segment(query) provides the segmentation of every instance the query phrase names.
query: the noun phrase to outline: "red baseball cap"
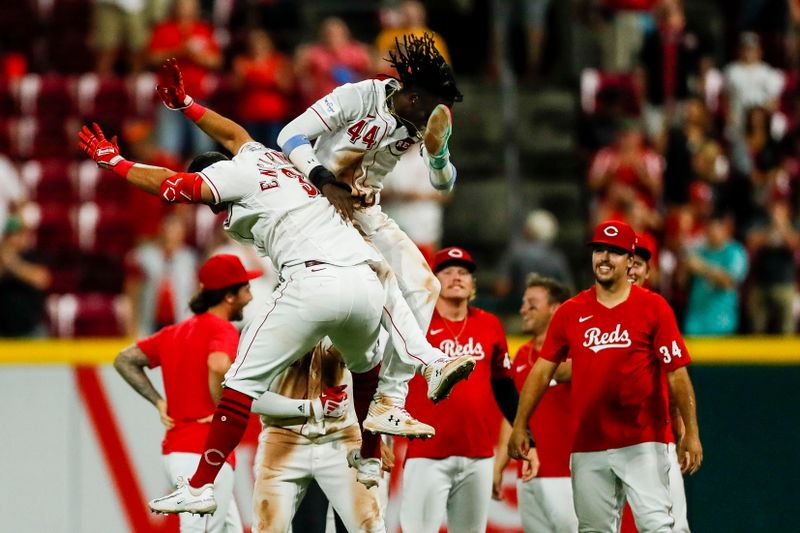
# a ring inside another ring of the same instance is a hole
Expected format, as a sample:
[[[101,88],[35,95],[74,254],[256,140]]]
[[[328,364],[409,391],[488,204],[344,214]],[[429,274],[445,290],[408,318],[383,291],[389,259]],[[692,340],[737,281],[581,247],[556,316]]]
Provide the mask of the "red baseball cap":
[[[635,255],[642,257],[645,261],[649,261],[654,254],[655,247],[655,243],[650,235],[646,233],[636,235]]]
[[[468,272],[474,272],[476,268],[476,265],[471,256],[466,250],[458,247],[448,247],[437,252],[434,257],[433,264],[433,269],[434,273],[454,264],[460,264],[467,268]]]
[[[233,285],[247,282],[252,279],[259,277],[264,273],[260,270],[247,271],[238,257],[230,254],[219,254],[211,257],[206,261],[200,269],[198,277],[204,289],[215,290]]]
[[[635,252],[636,236],[635,232],[628,224],[621,221],[611,220],[602,222],[596,226],[593,238],[588,244],[590,245],[603,244],[615,247],[632,254]]]

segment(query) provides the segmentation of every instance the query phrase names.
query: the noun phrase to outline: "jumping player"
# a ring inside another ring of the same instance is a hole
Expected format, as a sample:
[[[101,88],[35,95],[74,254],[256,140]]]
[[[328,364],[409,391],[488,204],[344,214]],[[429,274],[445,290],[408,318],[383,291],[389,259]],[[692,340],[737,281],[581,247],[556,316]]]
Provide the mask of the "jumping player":
[[[405,465],[400,519],[403,530],[417,533],[438,532],[446,512],[448,530],[461,533],[483,533],[486,528],[491,494],[494,447],[498,429],[497,410],[490,402],[491,395],[508,421],[513,421],[518,397],[509,373],[510,364],[505,334],[498,318],[490,313],[469,305],[475,290],[473,273],[476,265],[467,251],[455,246],[439,251],[434,258],[433,269],[442,286],[428,334],[429,341],[451,357],[470,355],[478,361],[473,377],[455,390],[447,402],[434,406],[425,396],[423,382],[416,378],[411,382],[408,400],[409,406],[437,428],[437,434],[432,440],[409,442]]]
[[[195,316],[176,324],[162,329],[157,333],[126,348],[115,358],[114,366],[131,387],[156,407],[167,430],[162,446],[164,464],[171,484],[191,475],[200,459],[209,430],[209,422],[222,393],[222,379],[234,360],[240,335],[230,321],[241,320],[243,308],[252,300],[248,282],[262,274],[258,271],[246,271],[237,257],[230,255],[218,255],[210,257],[199,271],[201,289],[188,304]],[[238,509],[233,497],[235,456],[231,453],[213,484],[219,511],[212,516],[198,517],[185,514],[180,516],[180,528],[182,532],[240,533],[243,529]],[[166,402],[156,390],[143,369],[161,367],[166,397]]]
[[[426,33],[423,37],[405,36],[395,52],[390,52],[389,63],[396,69],[399,79],[369,80],[343,85],[321,99],[288,124],[279,134],[278,144],[293,163],[348,219],[352,217],[361,232],[380,252],[394,271],[401,290],[421,328],[427,330],[438,296],[439,285],[423,256],[413,242],[381,209],[379,202],[383,180],[406,150],[419,150],[428,166],[431,184],[438,190],[450,191],[455,183],[456,169],[449,160],[448,142],[452,127],[450,107],[464,98],[457,87],[450,67],[436,48],[432,37]],[[393,357],[386,357],[380,378],[394,380],[395,395],[378,397],[379,402],[403,406],[408,381],[413,377],[414,368]],[[338,183],[349,184],[363,207],[354,211],[353,198],[346,189],[333,186]]]
[[[571,362],[560,364],[555,375],[528,425],[537,443],[538,467],[530,461],[521,461],[517,486],[518,507],[523,528],[526,533],[550,532],[555,533],[574,533],[578,531],[578,521],[575,514],[570,476],[569,457],[572,444],[573,422],[571,403],[571,384],[563,381],[569,378]],[[558,281],[535,274],[529,274],[520,312],[525,331],[533,335],[532,339],[519,349],[513,361],[511,373],[516,386],[520,391],[538,357],[546,336],[548,327],[555,311],[569,298],[569,289]],[[499,495],[501,477],[508,460],[507,447],[511,426],[503,420],[495,467],[494,493]]]
[[[183,112],[236,156],[231,161],[221,154],[205,154],[196,158],[189,172],[178,173],[168,169],[137,164],[123,159],[116,144],[107,140],[96,124],[93,132],[86,127],[80,132],[81,148],[102,167],[113,170],[138,187],[169,202],[224,204],[229,214],[224,228],[237,240],[254,245],[262,255],[271,257],[279,269],[282,281],[268,304],[243,331],[236,362],[225,377],[225,388],[210,429],[206,447],[197,471],[188,483],[178,483],[178,489],[169,496],[150,502],[153,511],[210,513],[216,509],[212,483],[224,461],[242,437],[253,399],[259,397],[285,368],[311,349],[320,340],[328,335],[353,373],[371,373],[381,359],[375,348],[381,321],[402,350],[396,352],[422,371],[431,386],[430,396],[437,400],[447,396],[455,383],[470,373],[475,363],[469,357],[451,361],[425,341],[391,276],[383,279],[386,289],[370,265],[382,266],[382,259],[351,226],[345,225],[334,209],[283,155],[253,141],[242,127],[197,104],[184,94],[181,85],[161,88],[162,98],[174,98],[173,105],[187,102]],[[363,424],[372,431],[411,436],[430,436],[434,429],[413,419],[403,408],[383,404],[380,409],[371,409]],[[407,316],[400,327],[392,319],[398,319]]]
[[[615,220],[598,224],[591,242],[595,285],[564,303],[554,315],[539,357],[525,383],[509,443],[509,456],[523,458],[528,447],[525,431],[529,419],[553,377],[559,363],[571,356],[574,417],[578,421],[571,458],[574,501],[580,531],[617,532],[624,499],[630,503],[640,533],[671,533],[674,524],[668,485],[669,457],[669,397],[678,405],[685,425],[685,434],[677,449],[683,472],[692,474],[699,469],[703,456],[696,415],[694,390],[685,367],[690,360],[670,307],[661,296],[629,283],[627,277],[635,249],[635,234],[627,224]]]

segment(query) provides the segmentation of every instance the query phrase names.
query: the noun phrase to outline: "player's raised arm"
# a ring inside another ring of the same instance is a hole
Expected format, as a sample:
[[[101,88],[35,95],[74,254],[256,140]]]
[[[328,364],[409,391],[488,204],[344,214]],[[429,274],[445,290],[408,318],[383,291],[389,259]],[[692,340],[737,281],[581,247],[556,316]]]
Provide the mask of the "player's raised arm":
[[[170,58],[163,63],[159,76],[157,91],[162,101],[167,108],[174,111],[180,111],[210,137],[223,146],[232,154],[237,154],[242,145],[253,140],[244,128],[235,122],[195,102],[191,96],[187,95],[184,86],[181,72],[176,59]]]
[[[169,203],[213,203],[215,200],[211,190],[198,173],[181,173],[165,168],[136,163],[125,159],[120,153],[115,136],[108,140],[99,126],[95,122],[91,129],[84,125],[79,134],[79,147],[102,168],[110,170],[123,177],[133,185],[151,194],[162,196],[162,200]]]
[[[269,391],[265,392],[261,397],[254,401],[251,407],[252,412],[272,418],[280,418],[313,417],[318,421],[322,421],[325,417],[332,418],[338,418],[343,415],[348,405],[347,401],[348,397],[345,384],[326,388],[316,399],[294,399]]]

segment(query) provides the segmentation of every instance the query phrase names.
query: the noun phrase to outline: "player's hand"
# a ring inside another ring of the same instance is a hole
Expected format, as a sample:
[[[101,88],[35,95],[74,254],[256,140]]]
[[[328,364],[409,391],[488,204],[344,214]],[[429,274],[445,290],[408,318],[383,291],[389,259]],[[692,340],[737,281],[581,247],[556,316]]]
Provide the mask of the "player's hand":
[[[503,501],[502,494],[502,483],[503,471],[496,468],[493,473],[492,492],[492,499],[499,501]]]
[[[520,459],[524,461],[528,461],[528,452],[530,448],[530,443],[528,433],[526,428],[520,428],[514,427],[510,436],[508,444],[508,454],[510,458],[516,459]]]
[[[703,452],[701,443],[698,435],[695,432],[691,433],[686,433],[679,443],[677,449],[678,458],[681,466],[682,473],[692,475],[698,471],[702,463],[703,457]]]
[[[78,135],[80,148],[102,168],[110,169],[124,160],[120,153],[116,135],[109,141],[105,136],[98,124],[92,123],[93,131],[84,125]]]
[[[343,415],[347,406],[347,398],[346,385],[340,385],[338,386],[326,388],[318,398],[312,401],[312,407],[316,418],[320,420],[324,417],[338,418]]]
[[[167,410],[167,404],[165,400],[161,399],[156,401],[156,406],[159,413],[161,422],[167,430],[173,428],[175,424],[173,418],[168,415]]]
[[[212,414],[202,418],[196,420],[197,423],[204,424],[210,424],[213,420],[214,415],[212,412]]]
[[[527,482],[536,477],[540,466],[540,462],[538,456],[537,448],[529,448],[526,458],[522,463],[521,481]]]
[[[166,107],[172,110],[179,110],[187,108],[193,103],[193,99],[187,95],[184,86],[181,71],[175,58],[169,58],[164,62],[159,73],[159,79],[157,87],[157,91],[162,101]]]
[[[325,197],[334,207],[346,222],[352,221],[355,208],[355,200],[351,193],[340,187],[330,183],[322,185],[322,192]]]
[[[386,472],[391,472],[395,464],[395,456],[391,446],[387,444],[381,439],[380,448],[381,446],[381,458],[382,470]]]

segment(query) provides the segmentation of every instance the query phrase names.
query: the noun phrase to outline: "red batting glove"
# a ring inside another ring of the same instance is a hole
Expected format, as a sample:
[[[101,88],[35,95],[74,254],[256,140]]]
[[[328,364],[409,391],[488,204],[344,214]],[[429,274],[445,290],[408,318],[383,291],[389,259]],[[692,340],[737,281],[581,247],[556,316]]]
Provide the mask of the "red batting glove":
[[[93,133],[85,124],[79,133],[79,146],[86,154],[96,162],[99,167],[111,170],[125,177],[133,164],[121,156],[115,135],[109,142],[105,136],[98,124],[92,123],[94,131]]]
[[[202,117],[206,110],[204,107],[196,103],[191,96],[186,94],[181,72],[176,59],[171,57],[165,61],[161,68],[159,75],[159,82],[157,86],[157,91],[164,105],[169,109],[182,111],[187,117],[196,122]]]
[[[324,390],[318,399],[312,400],[312,404],[315,417],[319,422],[325,417],[336,418],[341,417],[344,413],[347,406],[347,398],[346,385],[338,385],[340,386],[330,387]]]

